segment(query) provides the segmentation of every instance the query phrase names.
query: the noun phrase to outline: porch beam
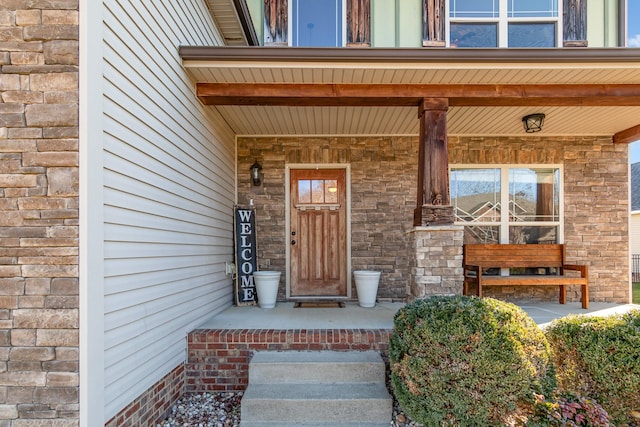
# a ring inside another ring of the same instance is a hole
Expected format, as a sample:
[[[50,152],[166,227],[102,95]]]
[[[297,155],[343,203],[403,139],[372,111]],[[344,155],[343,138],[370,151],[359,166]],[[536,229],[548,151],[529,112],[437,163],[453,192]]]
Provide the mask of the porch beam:
[[[447,225],[453,224],[453,209],[450,204],[448,162],[447,131],[447,120],[448,100],[444,98],[424,98],[421,103],[418,112],[420,123],[417,204],[414,214],[414,226]]]
[[[613,144],[621,144],[634,142],[640,139],[640,124],[635,126],[627,129],[614,134],[613,139]]]
[[[205,105],[260,105],[283,106],[419,106],[424,98],[447,98],[449,106],[457,107],[472,106],[591,106],[595,107],[610,106],[640,106],[640,84],[591,84],[561,85],[557,84],[541,85],[460,84],[446,85],[412,84],[362,84],[316,83],[301,84],[293,83],[197,83],[196,89],[197,95]]]

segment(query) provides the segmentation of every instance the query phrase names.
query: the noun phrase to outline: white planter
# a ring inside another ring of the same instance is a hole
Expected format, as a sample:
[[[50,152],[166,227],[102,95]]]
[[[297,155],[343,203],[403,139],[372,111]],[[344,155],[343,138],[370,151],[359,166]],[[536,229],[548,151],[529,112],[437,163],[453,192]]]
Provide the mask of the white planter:
[[[261,308],[271,308],[275,307],[277,296],[281,272],[277,271],[255,271],[253,274],[254,282],[258,297],[258,303]]]
[[[355,281],[359,304],[362,307],[375,307],[377,292],[381,272],[365,270],[353,271]]]

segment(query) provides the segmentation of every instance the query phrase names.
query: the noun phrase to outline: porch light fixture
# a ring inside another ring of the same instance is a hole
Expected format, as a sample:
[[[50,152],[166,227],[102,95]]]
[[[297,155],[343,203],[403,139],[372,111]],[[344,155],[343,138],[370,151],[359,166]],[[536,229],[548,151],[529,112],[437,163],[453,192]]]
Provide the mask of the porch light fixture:
[[[260,186],[261,182],[261,174],[262,166],[258,163],[257,158],[251,167],[250,167],[252,182],[254,186]]]
[[[536,114],[531,114],[523,117],[522,120],[524,128],[527,133],[533,133],[541,131],[545,118],[545,114],[539,113],[534,113]]]

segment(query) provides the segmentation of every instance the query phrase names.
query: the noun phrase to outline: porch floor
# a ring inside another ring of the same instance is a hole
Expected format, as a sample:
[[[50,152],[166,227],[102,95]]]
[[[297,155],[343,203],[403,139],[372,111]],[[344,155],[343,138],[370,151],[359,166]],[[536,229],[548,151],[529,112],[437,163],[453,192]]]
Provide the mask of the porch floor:
[[[347,302],[345,308],[294,308],[294,302],[278,302],[274,309],[263,309],[256,306],[230,307],[221,313],[211,318],[201,325],[198,329],[263,329],[280,330],[303,329],[393,329],[393,316],[405,303],[378,302],[374,308],[362,308],[355,302]],[[590,308],[586,310],[582,309],[579,302],[571,302],[564,305],[550,302],[551,303],[535,303],[519,304],[533,319],[539,325],[543,325],[555,319],[571,314],[583,314],[606,315],[625,312],[634,308],[640,310],[640,305],[597,302],[590,302]]]

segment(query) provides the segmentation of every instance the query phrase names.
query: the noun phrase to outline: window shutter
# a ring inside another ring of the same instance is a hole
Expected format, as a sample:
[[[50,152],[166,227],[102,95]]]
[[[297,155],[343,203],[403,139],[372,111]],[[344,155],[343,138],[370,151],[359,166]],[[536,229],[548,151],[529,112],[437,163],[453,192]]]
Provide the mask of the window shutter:
[[[288,0],[264,0],[264,45],[287,45],[288,43],[287,33],[288,29]]]
[[[347,46],[370,46],[371,42],[370,33],[370,0],[347,0]]]
[[[423,46],[428,47],[441,47],[445,46],[445,0],[422,0],[423,16],[422,15],[423,31]]]
[[[587,12],[587,0],[564,0],[563,5],[563,19],[564,47],[587,47],[588,44],[586,34]]]

